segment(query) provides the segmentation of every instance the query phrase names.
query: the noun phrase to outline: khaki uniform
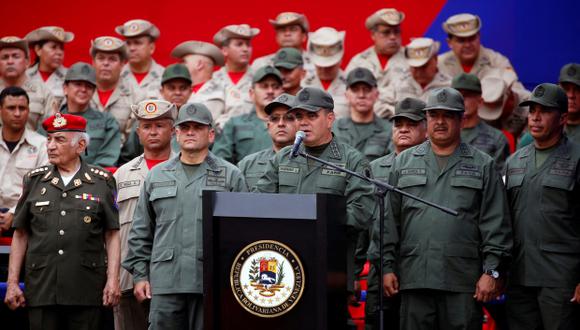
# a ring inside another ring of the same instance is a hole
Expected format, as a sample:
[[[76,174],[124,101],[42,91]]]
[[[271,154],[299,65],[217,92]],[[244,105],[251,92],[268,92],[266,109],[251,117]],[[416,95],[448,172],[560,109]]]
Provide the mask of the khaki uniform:
[[[152,61],[151,67],[148,73],[139,84],[134,75],[131,71],[129,64],[125,64],[122,70],[121,74],[121,78],[130,83],[134,85],[134,89],[139,90],[143,96],[147,99],[160,99],[161,78],[163,74],[164,67],[153,60]]]
[[[341,118],[335,121],[333,131],[338,141],[348,144],[358,150],[370,161],[372,161],[387,154],[391,145],[392,127],[391,123],[381,118],[375,117],[371,123],[365,124],[359,124],[355,123],[349,118]]]
[[[255,71],[264,66],[269,65],[274,66],[274,60],[276,53],[272,53],[258,58],[254,60],[251,67],[253,71]],[[303,69],[309,72],[315,72],[315,68],[312,62],[311,56],[306,50],[302,50],[303,65]]]
[[[334,112],[337,118],[348,117],[350,109],[348,102],[345,95],[347,87],[346,78],[346,73],[341,69],[338,75],[332,82],[329,87],[326,91],[331,95],[334,101]],[[324,88],[319,78],[312,72],[308,72],[302,83],[301,82],[302,87],[315,87],[324,90]]]
[[[430,92],[436,89],[444,87],[449,87],[451,84],[451,77],[441,72],[438,72],[430,83],[423,89],[410,73],[400,81],[389,85],[383,92],[383,94],[377,103],[381,103],[380,107],[387,110],[388,115],[394,114],[394,108],[396,103],[407,97],[417,98],[425,102]]]
[[[461,139],[466,143],[489,155],[494,159],[495,167],[498,173],[503,173],[504,165],[507,158],[509,157],[510,153],[509,147],[507,139],[503,133],[497,129],[481,121],[475,127],[468,129],[463,128],[461,132]]]
[[[42,83],[27,78],[21,87],[27,92],[30,101],[29,104],[30,111],[28,116],[27,127],[35,132],[41,125],[43,120],[49,117],[55,113],[59,105],[49,89]],[[2,91],[6,86],[3,80],[0,77],[0,91]]]
[[[133,85],[122,79],[120,79],[118,84],[109,99],[106,105],[101,104],[97,91],[96,90],[90,103],[90,107],[101,112],[106,112],[111,114],[117,121],[121,135],[122,142],[126,141],[127,137],[130,133],[133,120],[131,114],[131,105],[136,104],[145,99],[145,96]]]
[[[80,169],[65,187],[56,166],[49,165],[30,171],[24,178],[24,191],[16,209],[13,227],[26,230],[29,234],[25,262],[25,292],[27,307],[34,307],[62,305],[87,306],[103,306],[103,291],[107,277],[107,254],[105,248],[105,231],[119,229],[118,215],[114,200],[116,188],[115,181],[111,175],[101,168],[89,165],[82,160]]]
[[[14,214],[17,203],[22,193],[23,185],[23,176],[33,169],[39,167],[48,163],[46,144],[46,138],[36,132],[26,129],[22,137],[11,154],[3,139],[0,138],[0,176],[2,179],[0,182],[0,207],[9,208],[9,212]]]
[[[55,98],[57,104],[60,105],[64,98],[64,93],[63,88],[64,80],[67,70],[64,66],[61,66],[54,71],[45,82],[43,79],[38,69],[39,65],[38,63],[31,67],[26,70],[27,75],[31,81],[36,81],[45,85],[49,90]]]
[[[214,88],[218,91],[224,104],[223,112],[216,115],[213,112],[219,110],[219,107],[212,111],[212,115],[215,123],[219,126],[222,126],[227,122],[229,118],[246,113],[250,112],[252,108],[252,102],[249,96],[249,91],[252,85],[253,70],[249,68],[241,79],[234,85],[228,74],[225,66],[214,72],[211,80],[206,83],[213,93]]]
[[[226,114],[225,105],[225,99],[223,91],[220,89],[218,84],[213,80],[207,80],[197,92],[193,92],[188,101],[188,103],[202,103],[207,106],[211,113],[213,118],[219,118],[213,123],[221,129],[231,116]]]
[[[249,189],[252,190],[256,185],[259,180],[266,171],[267,164],[269,159],[273,157],[277,153],[271,148],[269,148],[249,155],[243,158],[237,165],[241,171],[244,176]]]

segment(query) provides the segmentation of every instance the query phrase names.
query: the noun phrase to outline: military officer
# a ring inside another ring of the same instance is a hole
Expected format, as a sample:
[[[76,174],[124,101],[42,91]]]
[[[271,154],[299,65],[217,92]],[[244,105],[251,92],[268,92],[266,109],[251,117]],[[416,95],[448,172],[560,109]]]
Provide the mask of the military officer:
[[[121,78],[134,85],[134,88],[140,90],[145,97],[150,99],[159,97],[159,90],[161,82],[161,78],[164,68],[155,61],[153,57],[156,47],[155,43],[160,35],[159,29],[149,21],[141,19],[134,19],[126,22],[122,25],[116,27],[115,30],[120,36],[124,37],[127,49],[128,61],[123,67],[121,74]]]
[[[496,169],[499,173],[503,173],[504,165],[507,158],[510,154],[507,138],[502,132],[479,119],[478,112],[478,108],[482,106],[483,101],[482,96],[482,87],[478,77],[473,74],[461,73],[453,78],[451,86],[462,94],[465,106],[464,119],[461,131],[461,137],[462,141],[490,155],[494,160]]]
[[[375,179],[387,182],[396,156],[406,149],[423,143],[426,139],[427,132],[426,119],[423,109],[426,105],[423,101],[411,98],[406,98],[396,104],[395,113],[389,120],[393,122],[392,135],[392,142],[394,149],[391,153],[375,160],[370,163],[372,173]],[[379,295],[383,291],[379,289],[379,253],[377,248],[379,244],[379,229],[378,214],[376,213],[371,230],[362,234],[357,247],[357,259],[360,270],[367,259],[371,262],[367,278],[368,287],[365,308],[365,330],[379,329],[378,321]],[[384,303],[385,313],[385,322],[393,329],[399,329],[400,317],[399,311],[400,307],[400,297],[385,297]]]
[[[322,89],[328,92],[332,97],[334,101],[334,115],[338,118],[347,117],[349,113],[349,106],[345,96],[346,90],[346,73],[340,68],[344,54],[344,45],[345,31],[338,31],[330,27],[323,27],[312,33],[309,33],[308,50],[312,55],[312,61],[315,67],[315,71],[307,73],[302,83],[302,87],[314,87]]]
[[[208,149],[214,138],[211,113],[204,105],[197,103],[189,103],[182,107],[175,124],[177,139],[180,145],[180,154],[151,169],[145,180],[138,201],[129,238],[129,251],[123,262],[123,267],[133,274],[135,296],[140,301],[151,299],[151,310],[149,315],[150,329],[203,329],[203,275],[202,222],[202,206],[201,195],[203,190],[232,191],[247,191],[246,183],[239,169],[211,153]]]
[[[428,141],[404,151],[397,156],[391,168],[389,183],[407,192],[435,203],[457,210],[459,215],[453,216],[419,202],[407,199],[396,193],[389,193],[386,216],[385,258],[383,262],[384,292],[389,297],[401,292],[401,329],[481,329],[483,319],[481,304],[497,297],[500,285],[504,277],[512,246],[511,226],[508,205],[500,174],[496,171],[491,157],[461,141],[461,123],[464,110],[463,98],[457,90],[447,87],[432,91],[426,105]]]
[[[58,105],[60,105],[64,97],[63,89],[64,77],[66,73],[66,69],[63,64],[64,56],[64,45],[74,40],[74,34],[57,26],[45,26],[34,30],[27,34],[25,38],[36,54],[36,61],[31,67],[26,70],[26,73],[30,79],[45,84],[55,98]]]
[[[378,98],[377,81],[370,70],[363,68],[356,68],[347,75],[347,86],[346,97],[350,106],[350,116],[337,119],[334,125],[333,131],[338,141],[348,144],[358,150],[366,156],[369,161],[374,160],[387,154],[391,143],[391,123],[377,116],[373,111],[373,107]]]
[[[24,191],[16,209],[13,226],[15,230],[11,248],[9,267],[8,288],[5,301],[11,309],[27,306],[31,329],[102,329],[102,306],[113,306],[117,304],[120,296],[119,283],[120,248],[118,215],[115,203],[115,180],[106,170],[89,164],[80,158],[89,140],[85,130],[87,120],[78,116],[58,113],[43,121],[43,129],[49,133],[47,148],[50,165],[38,168],[28,173],[24,178]],[[25,269],[25,293],[19,287],[18,280],[21,268]]]
[[[0,94],[0,117],[2,122],[0,140],[0,182],[0,208],[4,209],[0,214],[0,236],[11,236],[11,228],[17,202],[22,193],[22,184],[24,175],[35,168],[48,163],[46,152],[46,138],[26,127],[27,119],[29,112],[29,99],[25,91],[19,87],[6,87]]]
[[[131,121],[131,111],[130,106],[137,103],[145,98],[143,94],[132,84],[121,78],[121,71],[128,56],[126,44],[118,38],[106,36],[99,37],[92,41],[90,52],[96,73],[96,93],[94,93],[91,102],[91,108],[103,112],[110,113],[117,120],[121,134],[121,141],[125,142],[132,126]]]
[[[137,132],[140,143],[143,147],[144,153],[119,168],[114,174],[117,184],[117,203],[119,211],[121,250],[121,259],[126,258],[128,249],[128,238],[138,200],[140,190],[147,175],[152,168],[162,162],[166,161],[172,155],[170,142],[174,131],[173,126],[174,120],[177,115],[177,109],[174,104],[160,100],[145,100],[132,107],[133,112],[137,120]],[[133,278],[126,270],[122,269],[120,274],[121,298],[119,306],[115,310],[115,325],[117,330],[130,329],[147,329],[147,316],[149,309],[144,305],[140,305],[133,293]]]
[[[309,71],[313,71],[314,67],[311,60],[310,55],[307,51],[302,48],[307,39],[309,30],[309,22],[304,14],[293,12],[283,12],[277,15],[276,19],[270,19],[269,22],[274,26],[276,37],[276,42],[280,48],[292,48],[297,50],[301,56],[305,69]],[[252,69],[256,70],[266,65],[274,65],[273,61],[276,54],[274,53],[256,58],[252,64]]]
[[[565,131],[568,138],[575,143],[580,144],[580,64],[576,63],[569,63],[562,67],[559,78],[559,84],[566,92],[568,100],[568,109],[567,122],[565,127]]]
[[[212,113],[212,117],[216,118],[225,112],[224,95],[219,90],[217,85],[211,79],[215,67],[222,67],[225,62],[224,57],[220,49],[214,45],[206,42],[198,41],[185,41],[175,47],[171,53],[172,57],[182,60],[184,65],[188,68],[192,82],[192,93],[189,99],[190,103],[196,102],[205,104]]]
[[[249,97],[249,92],[252,82],[252,78],[254,71],[250,66],[250,61],[252,54],[252,39],[259,34],[260,29],[251,27],[245,23],[239,25],[228,25],[219,30],[214,36],[213,40],[215,45],[221,48],[222,53],[225,59],[225,65],[217,71],[213,72],[211,83],[214,84],[224,100],[224,108],[223,112],[214,118],[218,127],[220,127],[230,118],[236,115],[251,112],[251,101]]]
[[[449,87],[451,82],[451,77],[439,71],[437,67],[437,54],[439,50],[440,43],[429,38],[415,38],[407,46],[404,52],[406,60],[410,68],[410,73],[406,75],[400,80],[392,83],[384,90],[379,103],[385,103],[380,106],[383,109],[389,109],[388,113],[392,114],[395,104],[399,101],[407,97],[416,98],[426,101],[427,98],[431,91],[443,87]]]
[[[409,67],[405,59],[401,36],[401,25],[405,18],[405,14],[393,8],[384,8],[378,10],[366,19],[365,26],[370,33],[374,44],[367,49],[355,55],[350,61],[346,69],[347,73],[358,67],[369,69],[377,79],[379,88],[380,97],[382,97],[382,91],[393,82],[397,82],[409,73]],[[380,117],[387,118],[392,115],[392,109],[382,108],[378,108],[385,103],[377,103],[375,107],[375,111]]]
[[[304,63],[303,56],[299,51],[294,48],[287,47],[279,50],[275,55],[273,59],[273,66],[281,72],[283,83],[282,87],[285,93],[296,95],[302,87],[301,86],[301,81],[305,78],[306,72],[304,68]]]
[[[268,116],[267,123],[267,129],[272,141],[272,147],[249,155],[245,157],[238,163],[238,167],[242,172],[246,180],[249,190],[255,187],[257,182],[265,172],[268,159],[272,157],[283,148],[293,143],[297,129],[296,120],[293,114],[288,112],[294,105],[295,101],[295,97],[289,94],[283,93],[267,105],[264,110]]]
[[[48,88],[43,84],[37,81],[32,80],[26,76],[26,69],[29,63],[29,51],[27,41],[18,37],[10,36],[0,38],[0,91],[6,87],[15,86],[23,88],[27,93],[30,100],[29,107],[30,110],[27,123],[28,128],[35,131],[39,128],[43,120],[51,115],[57,110],[58,106],[57,102]]]
[[[282,78],[280,72],[272,66],[266,66],[256,71],[252,79],[252,86],[248,93],[253,102],[253,110],[249,113],[233,117],[223,126],[223,131],[219,135],[212,149],[215,155],[235,164],[248,155],[261,150],[272,147],[272,141],[267,129],[268,114],[264,111],[266,106],[282,93]]]
[[[509,327],[513,330],[542,328],[548,330],[580,329],[580,323],[580,237],[580,203],[580,145],[571,142],[563,132],[567,121],[568,105],[566,93],[562,88],[554,84],[544,83],[534,88],[531,99],[521,104],[529,107],[528,128],[533,138],[533,143],[519,150],[508,159],[506,166],[506,187],[513,222],[515,245],[506,304]]]

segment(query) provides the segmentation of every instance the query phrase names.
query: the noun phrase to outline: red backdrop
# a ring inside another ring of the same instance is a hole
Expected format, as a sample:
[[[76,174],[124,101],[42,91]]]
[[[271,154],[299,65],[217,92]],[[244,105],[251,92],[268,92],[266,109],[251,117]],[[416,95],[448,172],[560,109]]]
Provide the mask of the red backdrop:
[[[156,60],[165,65],[175,62],[169,55],[174,46],[185,40],[199,40],[211,42],[213,35],[222,27],[229,24],[247,23],[261,29],[261,33],[254,40],[254,58],[275,51],[277,47],[274,41],[274,30],[267,20],[275,18],[280,11],[294,11],[306,14],[310,22],[312,32],[322,26],[328,26],[347,31],[345,41],[346,51],[343,67],[347,64],[350,57],[371,45],[370,37],[364,26],[365,18],[379,8],[393,7],[405,12],[406,18],[403,24],[403,42],[407,43],[409,38],[423,35],[444,5],[446,1],[405,1],[401,0],[385,1],[367,0],[351,1],[349,5],[343,2],[325,0],[261,1],[236,1],[232,0],[212,1],[170,1],[166,2],[147,0],[137,2],[104,0],[87,2],[66,0],[48,2],[35,0],[25,2],[13,1],[4,1],[2,5],[2,17],[0,21],[1,36],[14,35],[22,37],[31,30],[44,25],[57,25],[75,33],[75,40],[66,46],[65,65],[69,65],[79,60],[90,61],[88,53],[91,39],[99,36],[108,35],[116,36],[114,28],[130,19],[143,18],[151,21],[159,27],[161,35],[157,43]]]

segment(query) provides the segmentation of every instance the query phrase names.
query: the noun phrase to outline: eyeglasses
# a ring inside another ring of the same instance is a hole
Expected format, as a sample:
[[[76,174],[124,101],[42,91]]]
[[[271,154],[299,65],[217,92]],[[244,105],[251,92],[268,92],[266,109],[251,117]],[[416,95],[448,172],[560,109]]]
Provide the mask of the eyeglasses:
[[[273,123],[279,123],[281,118],[284,122],[290,123],[295,121],[296,119],[296,117],[292,114],[286,114],[282,116],[278,115],[273,115],[269,116],[269,121]]]

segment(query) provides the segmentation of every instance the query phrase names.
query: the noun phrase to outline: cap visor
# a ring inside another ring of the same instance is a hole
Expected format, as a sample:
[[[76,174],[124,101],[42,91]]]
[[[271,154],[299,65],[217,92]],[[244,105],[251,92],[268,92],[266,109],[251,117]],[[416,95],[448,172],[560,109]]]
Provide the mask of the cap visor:
[[[444,106],[433,106],[429,107],[425,107],[422,111],[436,110],[441,110],[457,112],[464,112],[464,109],[448,107]]]
[[[428,59],[408,59],[406,60],[408,65],[412,67],[420,67],[424,65],[428,62],[430,58],[426,58]]]
[[[206,122],[204,121],[189,119],[181,119],[183,120],[177,121],[175,122],[174,127],[177,127],[182,124],[188,122],[192,122],[199,123],[199,124],[211,126],[211,123]]]
[[[358,83],[363,83],[369,86],[373,87],[377,87],[377,85],[376,83],[374,84],[369,83],[367,80],[363,79],[354,78],[351,82],[349,82],[347,87],[350,87]]]
[[[334,65],[340,62],[343,56],[343,52],[339,53],[329,57],[324,57],[316,55],[312,55],[312,61],[315,66],[322,67],[329,67]]]
[[[545,101],[545,100],[534,97],[531,98],[531,99],[524,101],[519,104],[519,106],[530,106],[534,104],[539,104],[546,107],[557,108],[561,107],[556,103],[548,102]]]
[[[320,107],[304,104],[298,104],[290,109],[289,111],[298,110],[300,109],[305,110],[311,112],[317,112],[321,109]]]
[[[301,64],[290,63],[286,62],[283,62],[279,63],[274,63],[274,67],[279,68],[289,69],[291,70],[299,66]]]
[[[406,118],[416,122],[418,122],[426,119],[426,118],[415,114],[409,113],[404,113],[400,114],[397,114],[392,116],[389,120],[390,121],[392,121],[397,118]]]
[[[287,104],[280,102],[272,101],[274,102],[269,103],[264,109],[264,110],[266,113],[266,114],[270,115],[272,111],[278,107],[283,106],[289,109],[291,108]]]

